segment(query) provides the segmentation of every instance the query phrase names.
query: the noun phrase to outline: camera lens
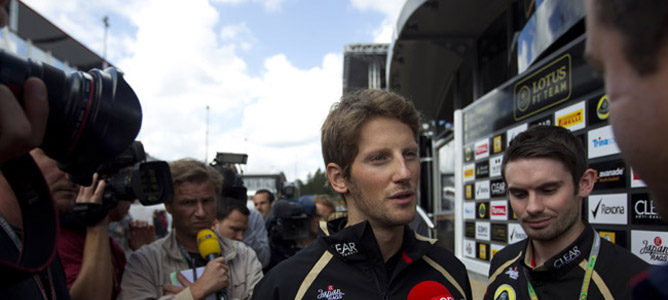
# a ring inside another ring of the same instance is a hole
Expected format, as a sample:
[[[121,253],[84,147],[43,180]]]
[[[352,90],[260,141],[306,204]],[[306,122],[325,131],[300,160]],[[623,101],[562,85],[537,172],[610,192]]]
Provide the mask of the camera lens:
[[[49,114],[45,136],[41,147],[47,155],[59,162],[59,167],[70,174],[74,182],[88,186],[92,179],[92,175],[101,163],[111,159],[126,149],[134,140],[141,126],[142,112],[137,96],[124,79],[122,73],[113,68],[103,70],[93,69],[88,72],[77,71],[69,74],[49,65],[28,60],[0,51],[0,82],[7,85],[17,96],[20,102],[21,89],[25,80],[32,76],[41,78],[46,85],[48,93]]]

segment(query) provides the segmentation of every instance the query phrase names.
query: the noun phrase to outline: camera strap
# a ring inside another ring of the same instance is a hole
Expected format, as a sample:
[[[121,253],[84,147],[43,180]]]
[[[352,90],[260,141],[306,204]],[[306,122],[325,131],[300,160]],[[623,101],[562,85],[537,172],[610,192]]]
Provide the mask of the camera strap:
[[[8,260],[4,257],[0,257],[0,272],[13,283],[19,282],[49,266],[55,255],[55,246],[59,224],[54,204],[47,185],[37,165],[28,153],[22,156],[11,160],[4,163],[1,168],[3,174],[13,191],[20,207],[23,222],[22,239],[15,235],[12,229],[2,226],[4,233],[14,242],[14,246],[18,246],[20,254],[18,260]],[[3,281],[3,285],[8,283]]]

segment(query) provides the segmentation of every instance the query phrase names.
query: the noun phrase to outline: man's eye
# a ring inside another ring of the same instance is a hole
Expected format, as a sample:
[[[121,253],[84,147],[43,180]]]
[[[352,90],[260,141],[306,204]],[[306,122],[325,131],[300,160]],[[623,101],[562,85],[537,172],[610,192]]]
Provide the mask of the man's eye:
[[[511,190],[510,192],[509,190],[509,194],[515,198],[521,198],[519,199],[526,197],[527,193],[522,191],[515,191]]]
[[[371,157],[371,161],[378,162],[376,161],[381,161],[385,159],[386,159],[387,156],[383,154],[376,154],[378,155],[374,155]]]
[[[404,153],[405,158],[412,159],[417,158],[418,156],[417,152],[413,151],[408,151]]]

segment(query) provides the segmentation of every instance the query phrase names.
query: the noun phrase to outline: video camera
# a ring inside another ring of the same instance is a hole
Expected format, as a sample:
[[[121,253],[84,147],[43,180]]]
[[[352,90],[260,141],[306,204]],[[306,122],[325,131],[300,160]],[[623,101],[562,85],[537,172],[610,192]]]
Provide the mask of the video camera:
[[[247,189],[244,185],[243,178],[235,169],[234,165],[239,164],[246,164],[248,155],[246,154],[229,153],[223,152],[218,152],[216,156],[209,165],[219,172],[223,177],[223,184],[221,193],[223,198],[232,198],[240,201],[245,205],[247,198]]]
[[[310,219],[316,214],[316,207],[314,202],[310,200],[278,199],[273,206],[273,214],[275,218],[275,224],[272,228],[272,231],[279,234],[282,239],[295,241],[308,238],[310,234]]]
[[[131,146],[113,160],[102,165],[97,171],[101,179],[106,180],[106,186],[103,195],[101,204],[93,203],[76,203],[68,217],[66,225],[82,226],[89,226],[95,224],[107,215],[108,211],[116,207],[119,201],[133,201],[137,198],[143,206],[147,206],[170,202],[173,198],[173,185],[169,165],[164,161],[146,161],[146,155],[142,143],[135,140]]]
[[[30,76],[40,78],[46,85],[49,111],[44,138],[40,146],[48,156],[56,160],[60,168],[71,175],[72,181],[84,185],[91,185],[93,173],[104,163],[111,160],[129,147],[137,135],[141,126],[142,114],[140,103],[135,93],[123,78],[123,74],[115,68],[108,68],[104,70],[93,69],[88,72],[79,71],[68,74],[50,65],[27,60],[0,50],[0,83],[8,86],[20,103],[23,99],[23,85]],[[46,184],[40,171],[29,153],[20,157],[4,162],[0,168],[16,197],[21,210],[23,221],[23,246],[20,253],[26,258],[18,262],[9,260],[3,255],[0,259],[0,273],[11,279],[1,285],[6,286],[24,279],[47,266],[55,254],[55,243],[58,227],[57,215]]]

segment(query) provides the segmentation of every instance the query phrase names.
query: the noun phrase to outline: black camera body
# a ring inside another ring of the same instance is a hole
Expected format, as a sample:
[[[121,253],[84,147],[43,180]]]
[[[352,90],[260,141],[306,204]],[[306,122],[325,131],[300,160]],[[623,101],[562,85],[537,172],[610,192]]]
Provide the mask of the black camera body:
[[[275,219],[275,223],[272,227],[273,234],[278,234],[282,239],[295,241],[308,238],[310,234],[310,221],[316,212],[315,204],[310,200],[280,199],[273,204],[273,215]]]
[[[91,203],[76,203],[71,212],[67,214],[64,222],[66,226],[74,227],[89,226],[97,223],[108,214],[109,210],[115,208],[119,201],[133,201],[137,199],[145,206],[171,202],[174,194],[171,174],[168,164],[164,161],[146,161],[146,156],[143,145],[136,140],[131,146],[113,160],[100,166],[97,172],[101,179],[105,180],[106,184],[101,204]]]

